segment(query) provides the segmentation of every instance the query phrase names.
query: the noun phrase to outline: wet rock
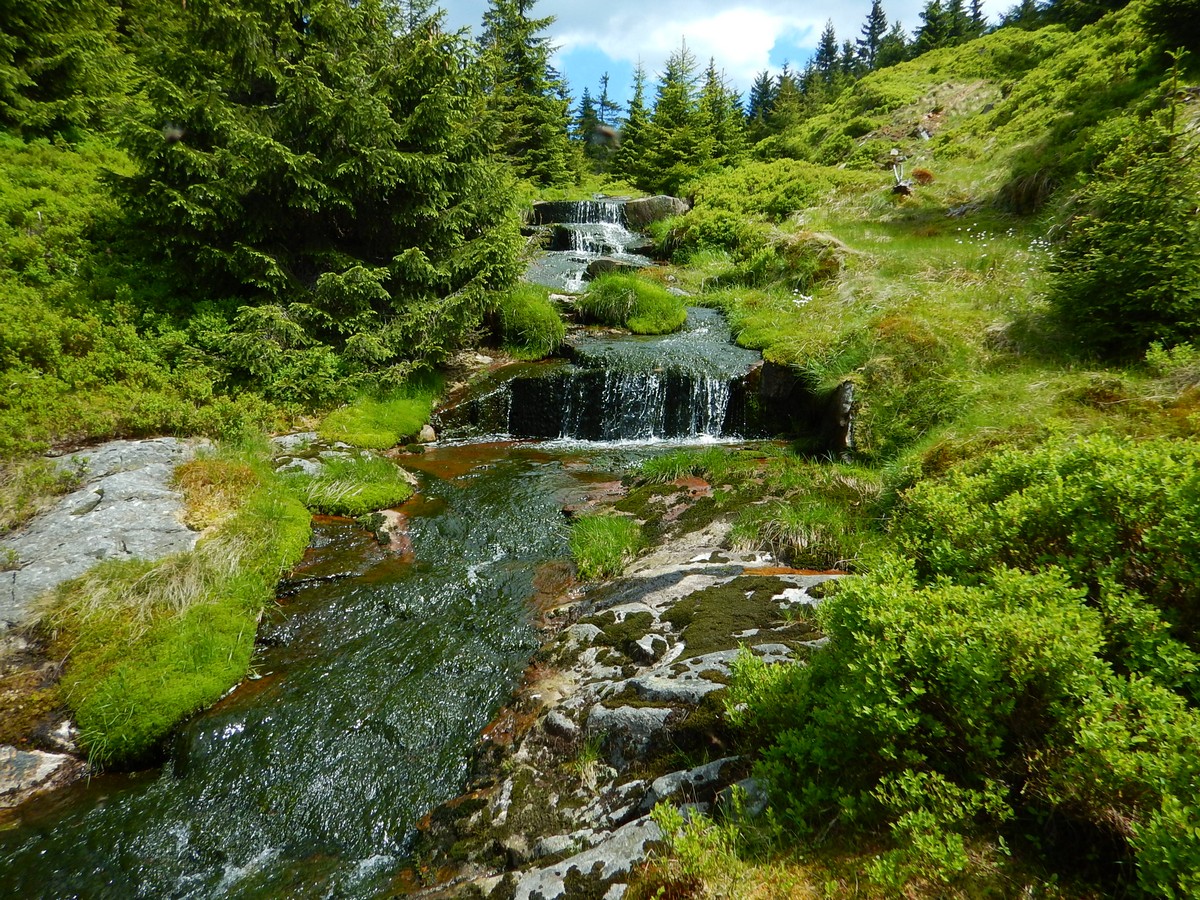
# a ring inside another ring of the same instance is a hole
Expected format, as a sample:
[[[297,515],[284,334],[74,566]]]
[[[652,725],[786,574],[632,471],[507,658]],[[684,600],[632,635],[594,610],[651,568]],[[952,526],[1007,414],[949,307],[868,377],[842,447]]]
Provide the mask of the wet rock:
[[[31,601],[39,594],[81,574],[100,561],[112,559],[155,559],[192,549],[200,535],[179,521],[183,496],[170,486],[175,467],[193,457],[206,442],[185,442],[170,438],[141,441],[117,441],[57,459],[59,468],[80,472],[84,486],[60,499],[54,508],[34,519],[26,528],[0,542],[0,549],[11,549],[24,565],[0,579],[0,620],[23,625],[32,618]]]
[[[653,633],[644,635],[633,643],[633,657],[637,662],[645,664],[653,664],[663,657],[669,649],[669,643],[663,635]]]
[[[653,782],[647,791],[640,805],[641,812],[648,812],[659,802],[664,800],[696,802],[700,796],[711,796],[721,782],[723,769],[739,761],[740,757],[735,756],[723,758],[693,769],[674,772],[660,777]]]
[[[652,223],[663,219],[685,214],[690,209],[687,202],[678,198],[664,195],[659,195],[653,197],[627,201],[625,205],[625,213],[628,226],[634,230],[640,230]]]
[[[22,751],[10,746],[0,746],[0,808],[11,808],[23,802],[38,792],[52,788],[64,783],[76,775],[82,766],[80,761],[71,756],[33,751]]]
[[[590,886],[593,894],[608,897],[608,893],[600,895],[598,890],[609,884],[609,891],[638,864],[646,858],[651,844],[662,839],[662,832],[654,822],[645,817],[622,827],[601,843],[560,863],[526,873],[517,883],[514,900],[564,900],[569,896],[582,894],[584,885]]]
[[[635,272],[640,269],[646,267],[647,263],[624,259],[619,259],[612,257],[598,257],[588,263],[585,273],[585,280],[592,280],[604,274],[619,272]]]

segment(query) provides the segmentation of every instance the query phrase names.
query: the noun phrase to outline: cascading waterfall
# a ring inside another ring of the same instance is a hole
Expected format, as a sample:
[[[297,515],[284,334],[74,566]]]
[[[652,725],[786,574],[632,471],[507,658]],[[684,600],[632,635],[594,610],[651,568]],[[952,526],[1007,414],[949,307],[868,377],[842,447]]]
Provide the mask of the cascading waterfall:
[[[499,371],[490,381],[440,414],[440,432],[446,437],[465,438],[488,434],[527,438],[605,441],[701,440],[749,436],[745,410],[746,380],[759,355],[732,345],[725,319],[716,311],[692,307],[683,332],[665,337],[584,336],[574,339],[570,361],[560,360],[544,364],[524,364]]]
[[[644,245],[644,239],[628,230],[624,200],[603,199],[577,202],[560,202],[540,204],[534,219],[536,227],[549,229],[547,250],[531,263],[526,274],[528,280],[556,289],[574,292],[582,290],[588,265],[597,258],[608,257],[630,266],[647,266],[652,260],[633,251]]]

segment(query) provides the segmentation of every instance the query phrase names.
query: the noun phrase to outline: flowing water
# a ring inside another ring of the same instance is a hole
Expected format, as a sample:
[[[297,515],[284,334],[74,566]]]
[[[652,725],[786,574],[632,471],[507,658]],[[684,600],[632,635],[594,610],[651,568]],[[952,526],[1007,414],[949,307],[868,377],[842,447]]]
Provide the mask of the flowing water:
[[[511,691],[537,645],[534,623],[540,595],[553,596],[568,580],[566,525],[560,510],[594,481],[607,480],[666,438],[709,440],[734,433],[739,380],[758,357],[731,346],[723,319],[709,310],[692,310],[686,331],[663,339],[589,338],[577,342],[573,361],[526,367],[458,404],[460,437],[488,432],[640,443],[636,446],[470,443],[444,446],[405,462],[421,474],[420,496],[404,507],[411,544],[388,553],[350,522],[319,522],[309,555],[282,592],[282,603],[260,632],[257,676],[187,724],[176,736],[164,769],[124,776],[98,776],[0,822],[0,898],[160,898],[375,897],[393,894],[410,861],[407,856],[419,817],[462,791],[478,736]],[[610,214],[591,209],[583,219]]]
[[[262,628],[261,679],[248,683],[183,729],[166,770],[134,777],[101,777],[66,792],[52,807],[0,834],[0,897],[195,897],[379,896],[403,867],[415,824],[426,811],[460,792],[478,735],[504,701],[537,645],[531,620],[540,583],[565,576],[565,523],[560,508],[597,474],[576,457],[527,446],[473,446],[435,450],[417,459],[423,473],[420,500],[406,508],[411,526],[412,558],[394,557],[372,549],[364,534],[350,524],[318,526],[316,560],[301,572],[277,619]]]
[[[650,265],[652,260],[636,251],[645,247],[645,239],[627,229],[623,200],[598,200],[573,203],[545,204],[546,214],[538,220],[537,225],[554,225],[548,250],[531,262],[526,274],[527,280],[555,289],[575,293],[583,290],[586,270],[589,263],[602,256],[616,260],[626,265],[640,267]]]

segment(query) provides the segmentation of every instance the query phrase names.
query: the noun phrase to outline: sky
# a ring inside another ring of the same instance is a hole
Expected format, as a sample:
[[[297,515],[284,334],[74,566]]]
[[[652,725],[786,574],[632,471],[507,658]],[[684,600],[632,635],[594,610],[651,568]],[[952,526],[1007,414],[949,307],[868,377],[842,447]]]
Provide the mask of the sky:
[[[746,95],[756,74],[766,68],[776,73],[786,61],[799,70],[809,60],[827,20],[832,20],[839,42],[858,37],[872,0],[733,0],[729,2],[691,2],[676,0],[538,0],[531,11],[535,17],[556,17],[546,33],[557,49],[553,64],[567,79],[576,99],[585,86],[597,96],[601,74],[610,73],[610,95],[623,104],[629,97],[635,67],[640,59],[649,75],[649,98],[664,61],[685,40],[703,70],[711,56],[735,88]],[[469,28],[477,35],[487,0],[441,0],[450,28]],[[883,0],[883,8],[890,21],[900,20],[911,38],[925,0]],[[994,23],[1016,0],[985,0],[983,9]]]

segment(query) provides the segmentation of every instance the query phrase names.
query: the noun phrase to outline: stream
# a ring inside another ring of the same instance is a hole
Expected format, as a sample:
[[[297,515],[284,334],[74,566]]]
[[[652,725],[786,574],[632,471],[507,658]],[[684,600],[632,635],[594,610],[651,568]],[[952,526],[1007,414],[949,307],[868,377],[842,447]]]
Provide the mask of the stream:
[[[698,310],[683,334],[654,340],[606,338],[586,345],[574,361],[523,368],[524,377],[550,382],[557,406],[522,395],[517,375],[485,387],[464,408],[505,409],[502,421],[462,415],[455,441],[404,461],[420,477],[419,495],[401,509],[410,525],[411,554],[388,553],[352,522],[318,521],[307,558],[281,589],[280,604],[262,624],[254,676],[179,730],[164,768],[130,775],[101,775],[33,804],[0,833],[0,897],[160,898],[378,897],[404,888],[410,844],[421,816],[461,792],[479,736],[513,689],[536,648],[538,604],[559,594],[570,581],[564,506],[580,497],[590,483],[612,480],[640,460],[685,442],[715,441],[734,434],[729,386],[757,357],[731,347],[724,323],[714,312]],[[513,440],[530,417],[542,423],[530,437],[557,439],[546,443]]]

